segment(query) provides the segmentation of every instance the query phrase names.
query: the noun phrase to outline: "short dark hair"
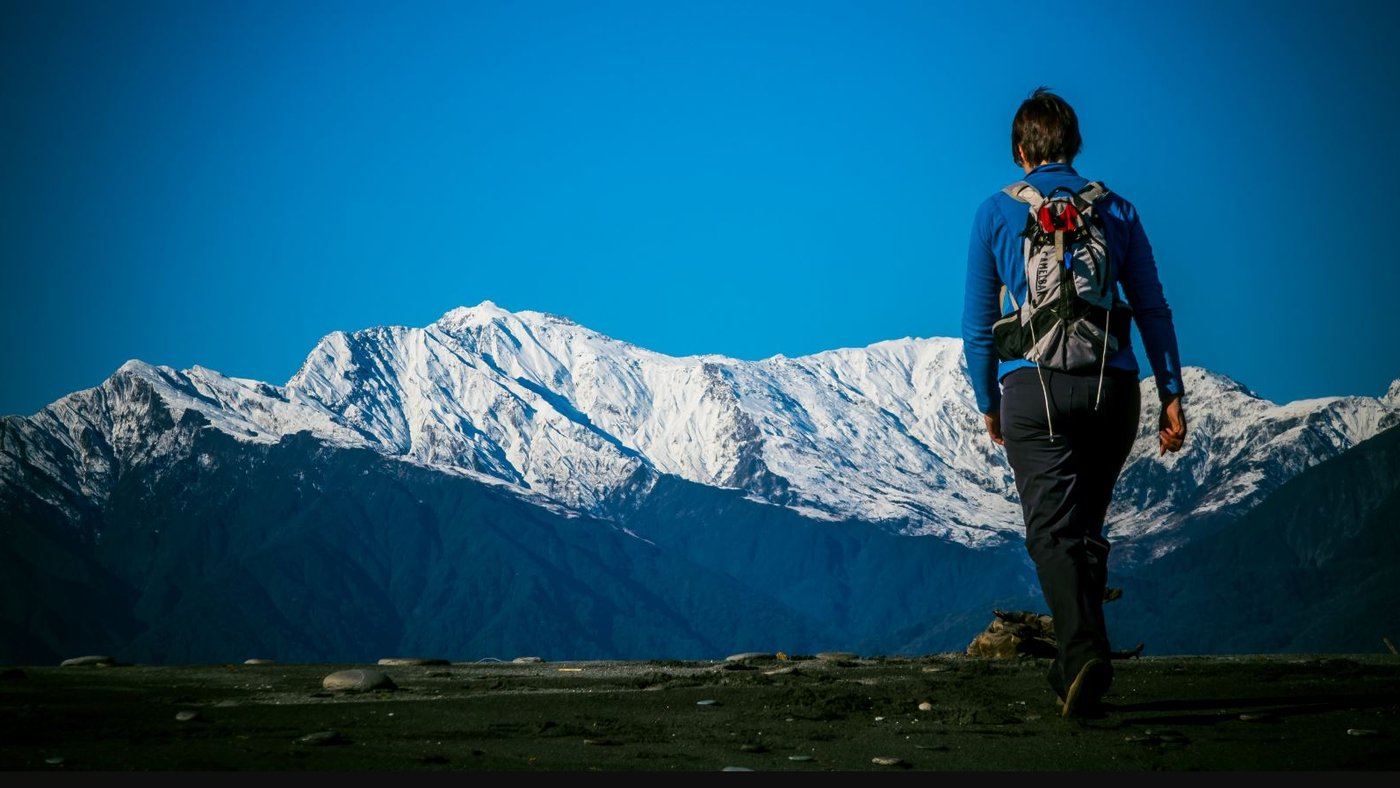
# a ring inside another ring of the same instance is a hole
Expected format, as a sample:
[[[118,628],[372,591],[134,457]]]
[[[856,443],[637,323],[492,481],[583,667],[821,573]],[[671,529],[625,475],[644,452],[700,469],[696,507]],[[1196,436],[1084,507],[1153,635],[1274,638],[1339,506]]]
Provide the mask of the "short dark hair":
[[[1069,163],[1079,154],[1082,142],[1076,113],[1066,101],[1046,87],[1037,87],[1020,105],[1013,120],[1011,138],[1012,159],[1018,165],[1057,161]],[[1023,162],[1019,148],[1024,150],[1027,161]]]

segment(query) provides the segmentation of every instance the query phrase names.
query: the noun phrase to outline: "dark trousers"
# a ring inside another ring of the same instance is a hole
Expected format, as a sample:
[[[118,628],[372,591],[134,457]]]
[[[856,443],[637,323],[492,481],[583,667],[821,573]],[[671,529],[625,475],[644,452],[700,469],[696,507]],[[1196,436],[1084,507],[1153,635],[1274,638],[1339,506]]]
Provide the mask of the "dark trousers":
[[[1103,612],[1110,546],[1102,530],[1115,483],[1136,438],[1140,412],[1140,384],[1133,373],[1106,371],[1099,391],[1099,373],[1077,374],[1030,368],[1013,370],[1002,380],[1001,428],[1022,506],[1028,552],[1033,562],[1053,621],[1058,653],[1046,678],[1060,696],[1088,658],[1099,657],[1111,666],[1111,649]]]

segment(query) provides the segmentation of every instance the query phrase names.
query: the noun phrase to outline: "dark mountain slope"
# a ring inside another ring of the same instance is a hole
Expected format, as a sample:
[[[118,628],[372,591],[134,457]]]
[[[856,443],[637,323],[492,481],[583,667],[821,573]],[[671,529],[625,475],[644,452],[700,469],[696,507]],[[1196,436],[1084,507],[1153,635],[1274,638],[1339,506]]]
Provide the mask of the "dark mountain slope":
[[[1126,642],[1143,639],[1151,653],[1197,654],[1292,652],[1371,652],[1385,649],[1383,638],[1400,640],[1400,430],[1394,427],[1299,474],[1231,526],[1182,546],[1123,581],[1127,590],[1122,604],[1111,605],[1113,631]]]

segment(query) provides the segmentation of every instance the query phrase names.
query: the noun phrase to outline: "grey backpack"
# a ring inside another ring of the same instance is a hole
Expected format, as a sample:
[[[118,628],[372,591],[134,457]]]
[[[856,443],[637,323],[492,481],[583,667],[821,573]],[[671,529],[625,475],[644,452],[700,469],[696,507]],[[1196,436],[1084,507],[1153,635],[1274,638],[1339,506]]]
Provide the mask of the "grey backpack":
[[[1003,287],[1003,304],[1008,298],[1013,309],[994,324],[993,335],[1000,359],[1026,358],[1045,368],[1068,371],[1095,369],[1102,374],[1104,363],[1129,337],[1131,310],[1119,299],[1101,216],[1097,213],[1097,203],[1110,192],[1101,182],[1091,182],[1077,191],[1060,186],[1045,196],[1024,180],[1008,185],[1003,191],[1028,206],[1027,223],[1021,232],[1028,297],[1022,305]]]

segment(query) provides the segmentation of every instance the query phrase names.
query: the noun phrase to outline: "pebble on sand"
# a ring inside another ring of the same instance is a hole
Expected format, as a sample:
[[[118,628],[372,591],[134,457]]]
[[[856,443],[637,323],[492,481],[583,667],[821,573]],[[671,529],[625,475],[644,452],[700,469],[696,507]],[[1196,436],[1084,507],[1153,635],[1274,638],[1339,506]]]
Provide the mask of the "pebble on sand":
[[[196,720],[200,718],[200,716],[198,712],[190,710],[179,711],[175,716],[176,721],[187,722]]]
[[[389,657],[379,659],[377,664],[381,666],[436,666],[451,665],[450,661],[446,659],[432,658]]]
[[[297,741],[299,743],[318,746],[341,744],[347,741],[343,735],[336,731],[332,730],[314,732],[301,737]]]
[[[513,659],[511,663],[520,664],[534,664],[543,662],[543,659],[537,656],[521,656]]]
[[[917,705],[918,710],[927,712],[933,710],[933,704],[928,701],[922,701]]]
[[[275,660],[260,658],[251,658],[244,661],[243,665],[271,665],[276,664]]]
[[[397,689],[395,682],[387,675],[377,670],[361,669],[349,669],[332,673],[323,678],[322,684],[323,688],[328,690],[353,692],[358,691],[389,690]]]
[[[856,660],[860,657],[853,652],[841,651],[825,651],[815,655],[817,659],[824,661],[835,662],[842,662],[847,661]]]
[[[901,758],[889,756],[879,756],[872,758],[872,763],[884,766],[897,766],[903,763]]]
[[[730,655],[725,658],[725,662],[743,662],[759,660],[773,660],[778,659],[774,653],[758,652],[744,652]]]

